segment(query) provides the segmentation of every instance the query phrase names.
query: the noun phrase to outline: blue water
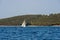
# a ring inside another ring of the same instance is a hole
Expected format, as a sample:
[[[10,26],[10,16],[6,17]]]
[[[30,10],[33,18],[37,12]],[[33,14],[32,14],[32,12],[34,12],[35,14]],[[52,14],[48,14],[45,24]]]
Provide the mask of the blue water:
[[[39,26],[35,27],[37,26],[33,27],[26,27],[22,28],[24,27],[12,26],[14,27],[10,26],[12,27],[8,26],[4,26],[6,27],[2,26],[4,27],[0,26],[0,40],[60,40],[60,27],[56,26],[57,27],[51,26],[45,26],[37,27]]]

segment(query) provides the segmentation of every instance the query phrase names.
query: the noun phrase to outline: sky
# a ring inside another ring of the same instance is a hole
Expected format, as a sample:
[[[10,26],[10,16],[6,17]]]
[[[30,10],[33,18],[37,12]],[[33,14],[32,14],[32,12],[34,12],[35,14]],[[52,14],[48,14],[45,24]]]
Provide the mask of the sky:
[[[60,13],[60,0],[0,0],[0,18],[4,18],[16,16],[20,15],[33,14],[45,14],[56,13]]]

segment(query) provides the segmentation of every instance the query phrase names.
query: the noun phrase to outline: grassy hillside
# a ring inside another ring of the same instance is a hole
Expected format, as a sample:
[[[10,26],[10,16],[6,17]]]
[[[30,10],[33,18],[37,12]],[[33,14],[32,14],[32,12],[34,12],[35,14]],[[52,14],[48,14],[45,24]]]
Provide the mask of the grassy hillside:
[[[55,14],[45,15],[29,15],[17,16],[9,18],[1,19],[0,20],[0,25],[21,25],[24,19],[25,21],[26,19],[27,24],[36,25],[60,25],[60,13]]]

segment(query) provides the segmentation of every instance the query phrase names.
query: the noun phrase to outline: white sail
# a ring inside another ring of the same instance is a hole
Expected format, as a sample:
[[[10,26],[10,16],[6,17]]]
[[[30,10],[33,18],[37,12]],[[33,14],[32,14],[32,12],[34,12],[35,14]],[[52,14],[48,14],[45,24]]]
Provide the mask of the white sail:
[[[22,27],[26,27],[26,24],[25,19],[22,24]]]

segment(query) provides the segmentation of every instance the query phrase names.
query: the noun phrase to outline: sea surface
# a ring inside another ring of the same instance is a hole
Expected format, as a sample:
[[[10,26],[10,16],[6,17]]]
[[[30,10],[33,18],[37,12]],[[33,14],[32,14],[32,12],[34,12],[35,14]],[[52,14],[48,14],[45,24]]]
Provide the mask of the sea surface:
[[[28,27],[30,26],[25,27],[17,26],[0,26],[0,40],[60,40],[60,26],[34,26]]]

